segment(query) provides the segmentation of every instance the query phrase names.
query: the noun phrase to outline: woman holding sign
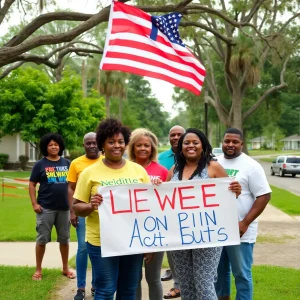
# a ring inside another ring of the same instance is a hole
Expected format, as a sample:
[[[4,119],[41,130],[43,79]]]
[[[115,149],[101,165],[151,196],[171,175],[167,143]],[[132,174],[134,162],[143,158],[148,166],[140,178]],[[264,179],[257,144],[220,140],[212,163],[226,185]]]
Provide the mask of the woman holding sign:
[[[143,254],[108,257],[101,257],[100,233],[98,208],[103,199],[97,192],[99,186],[120,184],[125,181],[135,183],[146,183],[150,182],[149,176],[143,167],[133,162],[125,160],[123,156],[125,149],[129,142],[130,132],[128,128],[124,126],[117,120],[109,118],[99,124],[96,134],[97,147],[104,153],[105,157],[84,170],[79,178],[74,195],[73,209],[76,215],[86,217],[86,236],[87,248],[95,274],[95,300],[103,300],[101,299],[113,300],[115,291],[117,291],[116,299],[121,299],[134,300],[136,291],[140,280],[140,271],[142,267],[143,259]],[[147,261],[151,255],[146,255],[145,260]]]
[[[217,269],[220,258],[222,247],[211,247],[209,248],[203,248],[187,250],[172,251],[172,256],[174,263],[176,273],[178,277],[181,289],[181,300],[214,300],[218,299],[215,291],[214,282],[217,277]],[[189,128],[180,138],[178,144],[178,150],[176,154],[176,163],[169,172],[168,180],[174,181],[204,179],[209,178],[227,177],[228,175],[218,162],[214,161],[212,157],[212,147],[204,134],[200,130],[193,128]],[[235,181],[230,184],[229,189],[238,195],[241,193],[241,187],[239,183]]]
[[[157,163],[158,143],[157,137],[150,131],[144,128],[140,128],[133,131],[131,137],[130,142],[128,147],[128,151],[129,159],[135,162],[144,167],[150,177],[151,181],[161,179],[163,182],[166,181],[168,174],[168,170],[162,166]],[[154,256],[152,261],[146,264],[145,265],[145,275],[149,288],[149,299],[154,300],[163,299],[163,292],[161,280],[161,269],[164,253],[165,252],[157,252]],[[141,300],[142,298],[141,281],[140,283],[136,293],[136,300]],[[142,268],[141,270],[141,279],[142,281]]]

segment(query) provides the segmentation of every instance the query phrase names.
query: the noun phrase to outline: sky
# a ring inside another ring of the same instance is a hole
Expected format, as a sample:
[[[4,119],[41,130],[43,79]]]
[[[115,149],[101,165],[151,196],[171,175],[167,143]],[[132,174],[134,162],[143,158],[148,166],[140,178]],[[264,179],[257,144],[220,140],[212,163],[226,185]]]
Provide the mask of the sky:
[[[171,117],[175,117],[177,115],[177,111],[172,108],[173,104],[172,98],[173,90],[173,85],[167,82],[153,78],[145,77],[151,84],[152,92],[163,105],[163,110],[169,113]],[[96,13],[96,2],[99,1],[91,0],[57,0],[58,5],[61,9],[70,8],[74,11],[85,13]],[[1,24],[0,29],[1,33],[5,33],[8,29],[8,25],[17,25],[16,21],[18,21],[21,16],[17,17],[13,16],[8,24]],[[112,2],[109,0],[101,0],[101,2],[104,7],[110,4]],[[50,13],[51,8],[47,8],[44,12],[49,11]]]

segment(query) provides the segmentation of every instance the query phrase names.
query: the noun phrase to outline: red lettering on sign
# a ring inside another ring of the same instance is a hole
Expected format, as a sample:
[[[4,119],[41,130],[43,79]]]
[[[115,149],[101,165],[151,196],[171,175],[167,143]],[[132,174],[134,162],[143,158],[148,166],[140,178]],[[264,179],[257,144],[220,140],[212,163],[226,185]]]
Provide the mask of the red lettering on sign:
[[[116,210],[115,207],[115,202],[112,190],[110,190],[110,197],[112,210],[112,214],[128,213],[132,213],[132,205],[131,192],[129,189],[128,193],[129,191],[129,204],[130,208],[127,210]]]
[[[175,200],[176,192],[177,188],[174,188],[172,197],[172,201],[168,196],[169,195],[165,195],[163,202],[163,204],[161,198],[161,197],[157,189],[154,189],[154,191],[157,197],[161,210],[164,211],[167,201],[169,203],[171,208],[174,209],[175,207]]]
[[[216,207],[220,205],[218,204],[207,204],[207,198],[210,197],[214,197],[217,195],[215,194],[206,194],[205,188],[211,187],[215,187],[217,185],[215,184],[205,184],[201,186],[202,190],[203,200],[204,207]]]
[[[194,189],[194,186],[188,186],[184,187],[180,187],[178,188],[179,196],[180,203],[181,209],[196,209],[200,207],[201,206],[184,206],[184,201],[188,200],[195,199],[195,196],[183,196],[182,191],[183,190],[190,189]]]
[[[141,192],[148,191],[148,189],[134,189],[134,196],[135,204],[136,212],[143,212],[150,211],[150,209],[139,209],[138,207],[138,203],[141,202],[145,202],[149,200],[147,199],[137,199],[137,193]]]

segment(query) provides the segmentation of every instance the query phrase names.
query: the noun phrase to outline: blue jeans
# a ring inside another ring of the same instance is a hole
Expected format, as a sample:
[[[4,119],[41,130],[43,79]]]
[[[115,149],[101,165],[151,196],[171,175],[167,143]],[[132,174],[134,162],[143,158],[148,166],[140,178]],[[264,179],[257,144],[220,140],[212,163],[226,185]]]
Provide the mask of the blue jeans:
[[[85,218],[81,217],[78,217],[78,225],[76,229],[77,238],[78,242],[78,246],[76,258],[76,262],[77,284],[77,288],[84,289],[85,289],[86,285],[86,276],[88,261],[88,256],[86,244],[85,239]],[[94,270],[92,267],[92,288],[96,287],[95,286],[94,281]]]
[[[240,245],[234,246],[224,246],[222,252],[218,269],[218,279],[215,285],[216,290],[218,297],[226,296],[230,296],[230,277],[231,269],[235,280],[235,284],[237,292],[236,296],[236,300],[251,300],[253,296],[253,291],[252,274],[251,270],[253,262],[253,251],[254,243],[241,243]]]
[[[101,246],[94,246],[87,242],[87,249],[91,260],[92,266],[95,271],[95,285],[96,291],[94,300],[113,300],[115,291],[117,291],[116,300],[135,300],[135,294],[139,283],[143,260],[143,254],[109,257],[101,258]]]

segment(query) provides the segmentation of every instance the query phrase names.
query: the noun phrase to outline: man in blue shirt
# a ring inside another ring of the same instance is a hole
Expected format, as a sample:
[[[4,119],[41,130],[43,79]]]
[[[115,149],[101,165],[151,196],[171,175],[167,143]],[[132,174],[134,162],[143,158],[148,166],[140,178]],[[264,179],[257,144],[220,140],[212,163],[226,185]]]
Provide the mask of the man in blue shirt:
[[[185,133],[185,129],[178,125],[171,127],[169,134],[169,141],[171,145],[170,149],[159,154],[158,159],[160,164],[170,170],[173,165],[174,165],[175,161],[175,154],[177,151],[178,146],[178,142],[181,136]],[[174,279],[174,284],[172,289],[168,293],[164,295],[163,299],[171,299],[175,298],[180,297],[180,290],[172,259],[171,253],[167,251],[167,256],[169,265],[171,270],[166,270],[165,274],[161,278],[162,281],[166,281]]]
[[[169,134],[169,141],[171,145],[170,149],[159,154],[158,159],[159,159],[159,163],[165,167],[169,170],[171,169],[175,162],[174,156],[177,151],[179,138],[181,137],[181,135],[185,133],[185,129],[178,125],[176,125],[170,129]]]

